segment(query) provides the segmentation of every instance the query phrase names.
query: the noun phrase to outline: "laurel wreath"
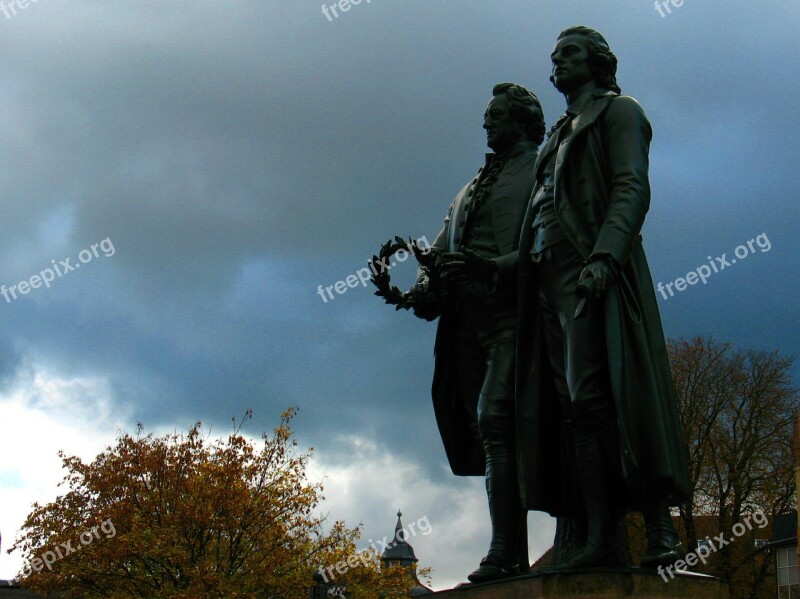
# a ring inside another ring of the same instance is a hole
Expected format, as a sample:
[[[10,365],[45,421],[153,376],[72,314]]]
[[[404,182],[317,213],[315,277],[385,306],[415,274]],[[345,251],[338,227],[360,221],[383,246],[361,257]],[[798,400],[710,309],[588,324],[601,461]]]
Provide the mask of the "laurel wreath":
[[[387,304],[394,305],[396,310],[405,309],[423,310],[432,309],[438,300],[437,290],[440,285],[439,267],[440,255],[429,247],[422,249],[414,239],[404,240],[400,235],[382,245],[378,254],[372,257],[368,264],[373,274],[370,281],[378,288],[374,295],[382,297]],[[390,267],[392,257],[402,249],[414,256],[422,269],[427,274],[428,282],[426,286],[415,286],[406,292],[391,284],[391,279],[388,271]]]

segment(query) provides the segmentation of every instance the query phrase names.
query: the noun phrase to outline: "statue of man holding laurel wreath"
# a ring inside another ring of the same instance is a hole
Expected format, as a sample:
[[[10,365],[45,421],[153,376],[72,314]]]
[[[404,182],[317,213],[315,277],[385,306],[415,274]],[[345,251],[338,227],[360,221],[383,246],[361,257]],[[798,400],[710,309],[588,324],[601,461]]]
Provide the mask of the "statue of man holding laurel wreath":
[[[516,290],[495,291],[485,284],[488,274],[483,267],[491,259],[516,251],[524,215],[535,181],[533,168],[545,130],[543,113],[537,96],[518,84],[504,83],[496,85],[483,117],[488,146],[493,150],[476,176],[461,189],[450,206],[443,227],[430,248],[437,258],[435,286],[431,270],[423,264],[417,283],[409,293],[421,298],[427,293],[433,301],[412,306],[417,316],[430,320],[440,315],[435,346],[435,369],[432,390],[434,410],[446,453],[454,474],[464,476],[485,476],[492,530],[489,552],[469,578],[474,583],[499,579],[529,571],[526,512],[521,503],[517,471],[518,452],[522,453],[516,441],[514,380],[516,333]]]

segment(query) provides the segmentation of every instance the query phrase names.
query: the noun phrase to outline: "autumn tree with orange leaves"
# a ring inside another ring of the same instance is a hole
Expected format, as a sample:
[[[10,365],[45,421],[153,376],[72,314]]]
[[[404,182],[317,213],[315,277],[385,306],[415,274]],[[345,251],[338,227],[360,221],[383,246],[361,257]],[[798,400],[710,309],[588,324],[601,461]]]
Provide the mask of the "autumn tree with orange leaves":
[[[360,531],[337,521],[326,530],[324,517],[315,514],[322,498],[323,485],[306,481],[305,471],[311,452],[300,453],[289,424],[297,410],[293,408],[282,414],[279,426],[257,446],[240,434],[241,424],[229,437],[210,442],[201,434],[199,421],[186,434],[142,435],[141,423],[135,436],[121,433],[116,443],[88,464],[73,456],[59,454],[68,473],[61,484],[68,490],[46,506],[35,503],[12,550],[21,550],[26,561],[23,585],[39,592],[64,591],[67,596],[175,598],[208,597],[268,597],[284,599],[307,599],[314,572],[320,567],[352,558]],[[402,568],[380,568],[379,556],[372,554],[369,559],[358,559],[336,583],[346,586],[349,599],[404,594],[408,581]]]

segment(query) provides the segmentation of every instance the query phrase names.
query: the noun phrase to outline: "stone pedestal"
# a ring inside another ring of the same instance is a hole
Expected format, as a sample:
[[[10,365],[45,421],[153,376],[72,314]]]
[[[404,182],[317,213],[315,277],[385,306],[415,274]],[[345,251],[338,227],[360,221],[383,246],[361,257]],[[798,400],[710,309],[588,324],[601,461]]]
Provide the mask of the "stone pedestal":
[[[650,570],[631,568],[615,570],[585,570],[578,573],[562,574],[536,574],[476,585],[464,584],[450,590],[433,593],[440,599],[611,599],[624,598],[647,599],[729,599],[727,586],[714,577],[686,572],[677,573],[672,580],[667,575],[667,583],[662,577]]]

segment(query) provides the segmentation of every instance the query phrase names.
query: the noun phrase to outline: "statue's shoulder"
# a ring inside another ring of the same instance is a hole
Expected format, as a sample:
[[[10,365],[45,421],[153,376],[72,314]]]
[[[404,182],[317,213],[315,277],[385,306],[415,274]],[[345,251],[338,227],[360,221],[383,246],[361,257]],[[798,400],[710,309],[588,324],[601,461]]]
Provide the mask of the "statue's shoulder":
[[[613,115],[635,117],[647,119],[645,112],[638,100],[631,96],[614,94],[608,97],[608,106],[607,111]]]
[[[606,107],[602,113],[602,121],[605,128],[621,131],[634,132],[640,132],[646,136],[652,136],[651,126],[643,108],[637,100],[630,96],[613,94],[613,97],[608,97]]]

